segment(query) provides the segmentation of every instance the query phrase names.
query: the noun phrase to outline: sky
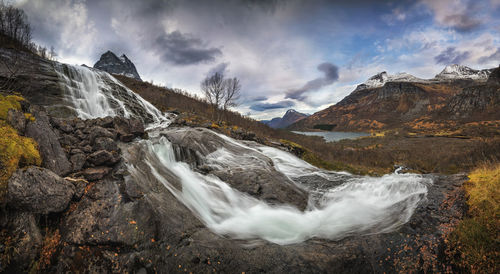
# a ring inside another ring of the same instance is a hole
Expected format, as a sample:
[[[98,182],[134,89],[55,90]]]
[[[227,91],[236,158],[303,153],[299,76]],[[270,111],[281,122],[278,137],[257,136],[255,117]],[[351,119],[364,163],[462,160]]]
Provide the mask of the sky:
[[[219,71],[230,77],[238,77],[243,85],[237,110],[256,119],[267,119],[283,115],[290,108],[311,114],[338,102],[368,78],[382,71],[392,74],[406,72],[422,78],[431,78],[449,64],[461,64],[477,69],[497,67],[500,63],[500,0],[442,0],[398,1],[354,0],[345,1],[295,0],[228,0],[224,1],[206,0],[94,0],[11,0],[13,4],[26,12],[33,29],[33,38],[36,43],[55,48],[60,62],[93,65],[105,51],[110,50],[119,55],[126,54],[134,63],[142,79],[170,87],[183,89],[193,94],[201,95],[200,82],[209,74]]]

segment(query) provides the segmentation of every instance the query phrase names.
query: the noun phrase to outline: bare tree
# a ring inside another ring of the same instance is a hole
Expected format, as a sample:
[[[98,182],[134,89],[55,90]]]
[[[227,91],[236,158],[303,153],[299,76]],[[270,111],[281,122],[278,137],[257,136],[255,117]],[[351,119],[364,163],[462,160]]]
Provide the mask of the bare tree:
[[[220,119],[219,108],[225,96],[225,86],[226,82],[224,81],[224,77],[222,73],[217,72],[211,76],[207,76],[201,83],[201,88],[208,102],[212,108],[212,118],[217,120],[217,123]]]

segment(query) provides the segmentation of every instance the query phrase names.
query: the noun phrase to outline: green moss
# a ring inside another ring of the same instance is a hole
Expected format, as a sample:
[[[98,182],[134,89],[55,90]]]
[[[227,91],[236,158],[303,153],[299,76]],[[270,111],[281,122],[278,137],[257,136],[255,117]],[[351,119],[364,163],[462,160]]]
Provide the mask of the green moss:
[[[11,109],[15,109],[21,111],[21,106],[20,102],[24,100],[25,99],[21,97],[16,95],[12,95],[4,96],[0,95],[0,119],[4,120],[7,119],[8,110]]]
[[[18,135],[17,131],[2,120],[0,120],[0,202],[4,198],[7,188],[7,182],[10,177],[17,168],[30,165],[40,165],[42,161],[37,147],[37,143],[32,139]]]

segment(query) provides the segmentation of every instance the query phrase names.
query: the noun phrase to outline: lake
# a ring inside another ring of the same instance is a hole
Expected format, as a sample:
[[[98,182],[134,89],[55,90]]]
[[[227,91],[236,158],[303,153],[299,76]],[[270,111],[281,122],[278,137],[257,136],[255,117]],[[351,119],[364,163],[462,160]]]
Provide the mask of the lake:
[[[314,132],[310,132],[292,131],[295,133],[304,135],[315,136],[320,136],[324,138],[326,142],[331,142],[338,141],[344,139],[353,139],[365,136],[370,136],[370,133],[356,132],[344,132],[328,131]]]

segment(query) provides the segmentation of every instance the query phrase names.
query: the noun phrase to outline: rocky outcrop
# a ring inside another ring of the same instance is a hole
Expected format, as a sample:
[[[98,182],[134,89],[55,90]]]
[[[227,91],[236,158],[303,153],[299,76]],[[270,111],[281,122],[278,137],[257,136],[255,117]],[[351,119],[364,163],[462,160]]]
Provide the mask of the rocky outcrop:
[[[64,180],[56,174],[47,169],[36,167],[31,167],[16,171],[9,180],[8,185],[8,203],[14,208],[31,213],[44,214],[63,211],[68,205],[75,192],[75,188],[73,184]]]
[[[33,107],[31,111],[36,120],[30,121],[26,126],[25,135],[34,139],[38,144],[43,166],[61,176],[67,175],[72,169],[71,165],[58,140],[58,138],[51,125],[48,116],[43,109]]]
[[[237,145],[220,136],[209,130],[201,128],[185,129],[169,130],[162,133],[175,147],[177,160],[188,162],[193,167],[206,173],[213,174],[239,191],[246,193],[272,204],[291,204],[302,210],[307,206],[308,195],[283,174],[277,171],[273,165],[272,160],[252,150]],[[212,153],[216,153],[219,150],[228,151],[237,158],[222,162],[224,163],[211,161]]]
[[[136,69],[134,64],[129,60],[125,54],[123,54],[118,58],[112,51],[107,51],[106,53],[102,54],[99,60],[95,63],[93,67],[107,72],[113,74],[117,74],[122,75],[142,81]]]

